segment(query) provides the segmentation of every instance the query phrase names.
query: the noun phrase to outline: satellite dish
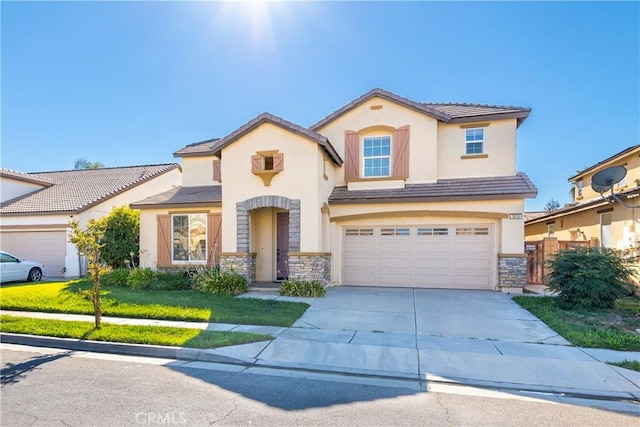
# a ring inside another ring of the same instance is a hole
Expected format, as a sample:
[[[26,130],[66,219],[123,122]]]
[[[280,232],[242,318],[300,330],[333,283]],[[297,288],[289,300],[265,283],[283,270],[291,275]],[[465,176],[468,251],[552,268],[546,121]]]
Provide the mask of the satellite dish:
[[[604,193],[610,189],[611,189],[611,186],[603,186],[592,183],[591,186],[593,190],[601,194]]]
[[[611,188],[614,185],[622,180],[626,175],[627,171],[625,167],[621,166],[615,166],[604,169],[595,174],[592,178],[592,188],[597,191],[595,186],[607,188]]]

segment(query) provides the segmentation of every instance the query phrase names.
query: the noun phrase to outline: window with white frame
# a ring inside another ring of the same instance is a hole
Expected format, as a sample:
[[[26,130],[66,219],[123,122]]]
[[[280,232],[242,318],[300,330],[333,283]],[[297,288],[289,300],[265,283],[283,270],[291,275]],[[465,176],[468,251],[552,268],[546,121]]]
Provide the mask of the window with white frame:
[[[363,140],[363,177],[388,177],[391,173],[391,136],[376,136],[374,137],[365,137]]]
[[[172,216],[172,234],[173,238],[172,251],[172,260],[176,262],[195,263],[206,262],[207,258],[207,214],[176,214]]]
[[[482,154],[484,153],[484,128],[474,128],[472,129],[466,129],[465,140],[466,147],[465,148],[465,152],[467,155]]]
[[[576,182],[576,197],[578,197],[578,198],[583,196],[583,180],[581,179],[577,181]]]

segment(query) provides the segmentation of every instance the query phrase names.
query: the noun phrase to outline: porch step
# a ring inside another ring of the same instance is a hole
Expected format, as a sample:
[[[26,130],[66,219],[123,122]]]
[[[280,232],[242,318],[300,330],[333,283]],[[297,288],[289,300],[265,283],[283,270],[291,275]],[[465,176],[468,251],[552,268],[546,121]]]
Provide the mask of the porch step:
[[[257,292],[278,292],[280,288],[280,283],[274,282],[255,282],[248,286],[248,291]]]

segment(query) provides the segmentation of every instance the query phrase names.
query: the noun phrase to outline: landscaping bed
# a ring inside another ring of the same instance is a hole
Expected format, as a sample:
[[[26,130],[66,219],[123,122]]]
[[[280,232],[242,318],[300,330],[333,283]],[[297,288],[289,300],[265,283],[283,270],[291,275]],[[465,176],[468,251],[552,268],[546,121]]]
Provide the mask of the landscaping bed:
[[[228,295],[217,294],[213,295],[191,290],[141,290],[118,286],[101,286],[101,294],[103,316],[159,319],[272,326],[291,326],[308,308],[309,304],[247,298],[238,298]],[[93,285],[87,281],[62,282],[3,286],[0,290],[0,309],[7,310],[84,314],[93,315],[93,304],[82,295],[81,291],[90,289]]]
[[[140,344],[185,347],[207,349],[243,344],[274,339],[269,335],[239,332],[204,331],[199,329],[172,327],[102,324],[101,329],[96,329],[94,323],[79,321],[66,321],[50,319],[41,319],[0,315],[0,332],[64,338],[135,344]]]
[[[613,309],[580,309],[563,307],[557,297],[543,296],[520,296],[513,298],[517,303],[529,311],[574,345],[582,347],[610,349],[628,351],[640,351],[640,335],[636,331],[640,326],[640,299],[636,296],[630,296],[618,299]]]

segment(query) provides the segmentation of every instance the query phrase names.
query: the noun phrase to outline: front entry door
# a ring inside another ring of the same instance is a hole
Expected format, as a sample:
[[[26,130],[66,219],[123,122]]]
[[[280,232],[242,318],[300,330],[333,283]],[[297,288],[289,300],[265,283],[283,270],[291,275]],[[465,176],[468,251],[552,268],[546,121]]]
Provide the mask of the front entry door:
[[[283,280],[288,278],[288,259],[289,237],[289,212],[279,212],[277,215],[277,280]]]

